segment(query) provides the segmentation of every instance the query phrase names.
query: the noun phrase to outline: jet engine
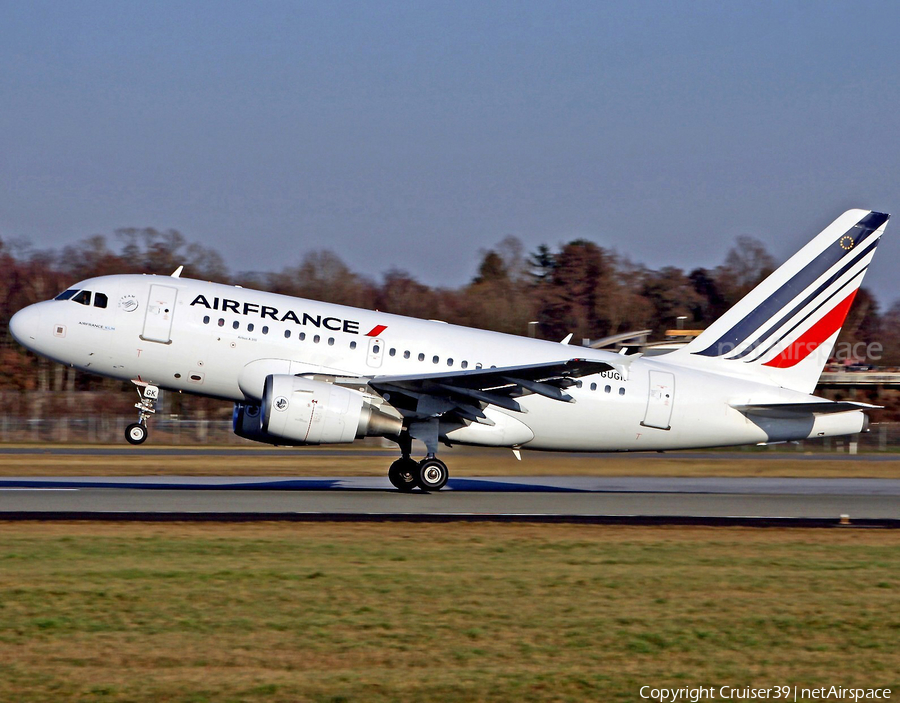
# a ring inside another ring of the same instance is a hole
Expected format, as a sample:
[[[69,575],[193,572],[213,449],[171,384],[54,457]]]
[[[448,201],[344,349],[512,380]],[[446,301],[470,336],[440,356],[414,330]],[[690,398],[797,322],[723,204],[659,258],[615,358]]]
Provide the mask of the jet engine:
[[[311,445],[327,443],[346,443],[365,436],[398,436],[402,429],[402,419],[387,412],[367,400],[363,394],[334,384],[285,374],[274,374],[266,378],[262,400],[259,405],[235,403],[232,428],[237,435],[254,441],[284,445]]]

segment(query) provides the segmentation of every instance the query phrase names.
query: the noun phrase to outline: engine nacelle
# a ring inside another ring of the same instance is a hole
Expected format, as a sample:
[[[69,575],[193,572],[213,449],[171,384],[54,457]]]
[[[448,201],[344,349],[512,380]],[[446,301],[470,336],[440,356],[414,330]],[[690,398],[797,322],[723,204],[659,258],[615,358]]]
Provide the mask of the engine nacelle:
[[[261,429],[261,411],[259,405],[242,403],[235,403],[233,411],[233,429],[234,433],[241,437],[254,441],[263,442],[272,442],[273,440],[266,436]]]
[[[365,436],[396,436],[402,431],[402,418],[386,413],[367,400],[362,394],[334,384],[283,374],[274,374],[266,378],[262,401],[259,406],[235,403],[233,426],[236,434],[251,440],[275,444],[304,445],[330,443],[346,443]]]

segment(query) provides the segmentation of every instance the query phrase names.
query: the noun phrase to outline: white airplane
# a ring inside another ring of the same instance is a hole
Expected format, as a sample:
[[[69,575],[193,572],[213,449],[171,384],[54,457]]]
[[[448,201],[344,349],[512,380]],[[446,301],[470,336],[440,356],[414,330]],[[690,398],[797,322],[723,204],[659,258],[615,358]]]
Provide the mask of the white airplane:
[[[439,490],[447,483],[448,467],[435,456],[441,443],[532,449],[562,451],[652,451],[778,442],[857,433],[867,428],[866,403],[828,401],[811,395],[890,216],[876,212],[852,209],[843,214],[687,346],[662,356],[625,355],[320,302],[180,277],[181,267],[171,276],[111,275],[81,281],[52,300],[31,305],[12,316],[9,329],[18,343],[47,358],[91,373],[135,382],[140,396],[138,421],[127,428],[126,439],[135,445],[144,441],[160,388],[234,401],[233,427],[238,436],[279,446],[351,442],[365,436],[383,436],[398,443],[401,456],[388,470],[391,483],[401,490]],[[413,438],[424,442],[427,454],[420,462],[410,457]]]

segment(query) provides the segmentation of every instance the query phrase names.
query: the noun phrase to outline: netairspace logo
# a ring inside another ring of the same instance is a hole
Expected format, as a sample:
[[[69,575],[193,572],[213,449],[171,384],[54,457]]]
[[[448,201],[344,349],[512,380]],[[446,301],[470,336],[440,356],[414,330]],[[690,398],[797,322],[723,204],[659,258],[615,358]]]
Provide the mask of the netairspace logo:
[[[771,700],[794,701],[827,700],[890,700],[892,692],[890,688],[845,688],[836,686],[813,688],[802,688],[798,686],[746,687],[737,688],[729,686],[709,687],[657,688],[643,685],[639,690],[640,698],[663,702],[682,702],[697,703],[702,700]]]

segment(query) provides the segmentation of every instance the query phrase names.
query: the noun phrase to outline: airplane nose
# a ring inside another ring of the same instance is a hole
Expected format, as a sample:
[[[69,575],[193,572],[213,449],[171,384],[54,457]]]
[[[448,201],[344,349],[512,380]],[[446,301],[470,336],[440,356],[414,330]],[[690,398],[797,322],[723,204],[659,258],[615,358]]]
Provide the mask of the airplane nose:
[[[29,306],[14,314],[10,320],[9,325],[10,332],[14,339],[20,344],[27,347],[29,346],[28,342],[33,341],[36,330],[37,316],[34,306]]]

